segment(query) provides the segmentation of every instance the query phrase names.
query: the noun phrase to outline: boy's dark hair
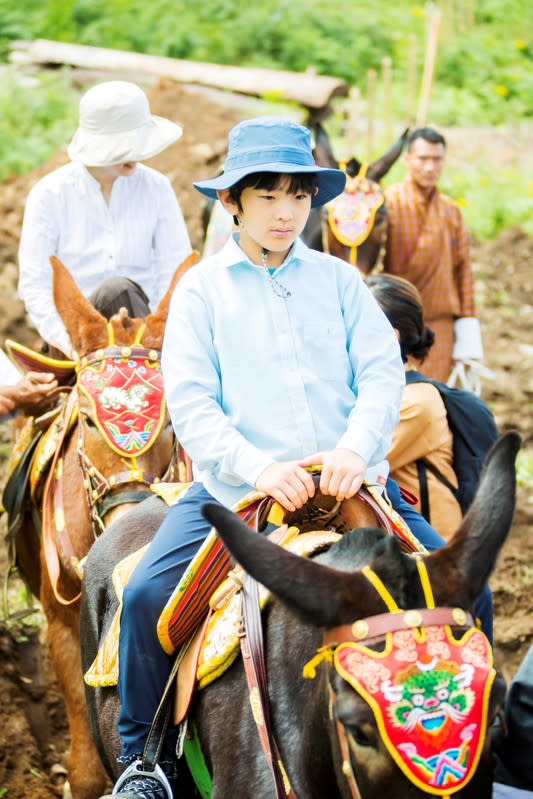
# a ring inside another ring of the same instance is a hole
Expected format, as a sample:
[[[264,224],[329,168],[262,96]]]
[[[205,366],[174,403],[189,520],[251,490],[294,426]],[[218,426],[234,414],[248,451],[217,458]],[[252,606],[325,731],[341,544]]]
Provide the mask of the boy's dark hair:
[[[246,176],[229,188],[229,193],[231,198],[237,205],[240,211],[242,211],[241,200],[240,200],[242,192],[247,188],[252,188],[260,190],[271,191],[278,187],[283,178],[290,177],[290,182],[287,191],[291,194],[296,194],[300,192],[309,193],[312,197],[318,184],[315,173],[297,173],[293,174],[262,172],[257,172]],[[235,224],[238,224],[238,219],[234,217]]]
[[[416,288],[406,279],[396,276],[380,274],[370,276],[367,280],[367,285],[392,326],[399,332],[399,342],[403,363],[407,361],[408,356],[412,356],[418,360],[422,361],[426,358],[435,338],[433,331],[424,325],[423,310],[420,296]]]
[[[421,128],[418,128],[410,132],[407,138],[407,149],[409,150],[415,140],[421,138],[430,143],[435,144],[441,144],[446,148],[446,142],[444,136],[434,128],[428,127]]]

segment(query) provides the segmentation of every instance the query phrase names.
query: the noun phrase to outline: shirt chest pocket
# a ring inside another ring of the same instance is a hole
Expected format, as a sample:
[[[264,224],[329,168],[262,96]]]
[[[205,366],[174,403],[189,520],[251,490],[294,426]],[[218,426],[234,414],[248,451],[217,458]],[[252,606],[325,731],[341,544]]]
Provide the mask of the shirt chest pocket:
[[[346,381],[349,365],[346,344],[346,333],[345,328],[341,321],[327,322],[307,322],[303,324],[302,336],[301,361],[306,371],[323,379]]]

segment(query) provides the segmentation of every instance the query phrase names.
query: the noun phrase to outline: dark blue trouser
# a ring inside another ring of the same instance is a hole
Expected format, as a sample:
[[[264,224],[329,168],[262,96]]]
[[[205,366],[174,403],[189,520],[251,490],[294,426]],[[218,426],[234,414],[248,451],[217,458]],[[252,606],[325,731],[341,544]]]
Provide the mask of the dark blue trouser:
[[[176,505],[170,508],[166,518],[131,577],[124,591],[119,648],[119,680],[118,691],[121,707],[118,723],[118,729],[122,743],[122,758],[142,753],[152,720],[160,700],[174,659],[164,652],[157,637],[156,626],[162,610],[186,569],[208,534],[210,527],[200,513],[203,504],[214,500],[201,483],[194,483]],[[427,549],[432,551],[442,546],[444,541],[415,509],[402,499],[397,484],[391,479],[387,482],[387,492],[393,506],[406,521],[414,534]],[[476,607],[486,633],[492,635],[492,600],[489,589],[482,596],[484,608]],[[171,730],[166,742],[169,751],[174,746],[174,736]]]

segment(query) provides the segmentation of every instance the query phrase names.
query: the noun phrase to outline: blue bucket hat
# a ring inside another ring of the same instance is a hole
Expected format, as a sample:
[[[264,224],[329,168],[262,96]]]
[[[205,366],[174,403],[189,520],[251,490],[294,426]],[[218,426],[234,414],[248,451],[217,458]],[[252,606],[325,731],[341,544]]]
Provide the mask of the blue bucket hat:
[[[224,165],[223,173],[213,179],[194,182],[194,188],[211,198],[217,199],[216,191],[232,187],[243,178],[254,173],[268,172],[286,174],[307,173],[316,175],[318,190],[311,203],[313,207],[325,204],[343,191],[345,185],[346,177],[342,170],[319,167],[314,161],[309,130],[303,126],[283,118],[273,117],[260,117],[241,122],[230,131],[228,139],[228,152]]]

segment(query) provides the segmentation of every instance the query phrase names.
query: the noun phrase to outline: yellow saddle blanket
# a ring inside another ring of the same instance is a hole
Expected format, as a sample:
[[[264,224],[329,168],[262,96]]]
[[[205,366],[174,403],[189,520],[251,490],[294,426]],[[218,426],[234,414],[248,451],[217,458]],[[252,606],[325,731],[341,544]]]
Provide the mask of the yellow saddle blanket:
[[[242,570],[238,566],[228,576],[212,596],[210,603],[212,613],[207,624],[199,655],[196,675],[199,688],[203,688],[217,678],[233,663],[239,652],[239,630],[242,618],[240,592]],[[104,687],[116,685],[118,681],[118,640],[120,628],[120,615],[122,594],[130,576],[144,553],[146,546],[119,562],[113,573],[113,584],[120,604],[111,626],[92,665],[85,675],[85,682],[92,687]],[[299,556],[308,556],[328,547],[342,536],[338,532],[322,530],[299,534],[298,527],[288,528],[279,544]],[[271,597],[270,591],[259,584],[260,605],[262,609]]]

